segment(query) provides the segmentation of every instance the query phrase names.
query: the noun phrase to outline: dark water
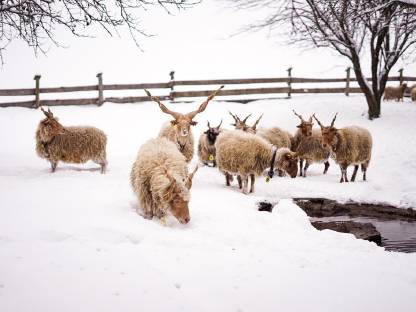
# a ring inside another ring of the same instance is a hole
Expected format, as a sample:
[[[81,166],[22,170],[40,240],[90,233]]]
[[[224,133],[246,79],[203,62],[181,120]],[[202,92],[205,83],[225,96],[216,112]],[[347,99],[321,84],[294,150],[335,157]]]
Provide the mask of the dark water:
[[[339,216],[337,217],[311,218],[312,221],[354,221],[362,223],[372,223],[380,233],[382,237],[382,245],[386,250],[409,253],[416,252],[416,222],[398,221],[400,220],[389,221],[385,221],[372,218],[359,217],[353,218],[346,216]]]

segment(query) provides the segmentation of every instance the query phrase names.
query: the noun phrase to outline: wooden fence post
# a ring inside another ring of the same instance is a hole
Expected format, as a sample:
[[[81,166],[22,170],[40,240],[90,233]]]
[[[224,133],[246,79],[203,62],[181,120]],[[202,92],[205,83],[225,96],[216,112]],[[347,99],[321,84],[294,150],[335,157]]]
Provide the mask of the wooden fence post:
[[[99,106],[103,105],[104,102],[103,87],[102,73],[101,72],[96,75],[96,76],[98,79],[98,98],[97,105]]]
[[[289,90],[288,93],[288,97],[291,98],[291,88],[292,90],[291,83],[291,77],[292,67],[291,67],[287,69],[288,73],[288,82],[287,82]]]
[[[400,85],[404,84],[403,83],[403,68],[402,68],[398,70],[399,74],[399,77]]]
[[[175,81],[174,83],[175,77],[174,79],[175,71],[171,71],[169,74],[170,76],[170,80],[169,85],[170,83],[170,90],[171,88],[170,92],[169,97],[171,101],[174,101],[174,87]]]
[[[349,96],[350,86],[350,75],[351,67],[348,67],[346,70],[346,86],[345,95],[348,96]]]
[[[40,105],[40,81],[41,75],[36,75],[34,76],[35,84],[35,101],[34,108],[38,108]]]

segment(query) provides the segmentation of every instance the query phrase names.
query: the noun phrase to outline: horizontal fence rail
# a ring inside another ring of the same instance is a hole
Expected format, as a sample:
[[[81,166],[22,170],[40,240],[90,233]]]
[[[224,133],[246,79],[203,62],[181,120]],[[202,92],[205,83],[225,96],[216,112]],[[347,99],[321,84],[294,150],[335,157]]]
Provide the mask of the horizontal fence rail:
[[[350,82],[357,82],[356,78],[350,77],[350,67],[346,71],[346,78],[307,78],[291,77],[292,68],[288,68],[288,77],[276,78],[228,79],[196,80],[174,80],[174,72],[170,72],[170,81],[162,83],[117,84],[103,84],[102,73],[97,74],[98,81],[98,85],[56,87],[40,88],[40,80],[41,76],[37,75],[34,78],[36,88],[14,89],[0,89],[0,96],[34,96],[33,100],[20,101],[16,102],[0,102],[0,107],[19,107],[36,108],[40,106],[93,105],[101,106],[104,102],[121,103],[129,103],[149,101],[149,97],[145,96],[104,97],[104,91],[140,90],[147,89],[165,89],[165,95],[158,96],[162,100],[174,100],[180,98],[205,97],[211,94],[215,90],[189,91],[178,91],[174,90],[175,86],[198,86],[225,85],[228,87],[219,92],[218,96],[268,95],[273,94],[286,94],[290,98],[291,94],[343,93],[347,96],[352,93],[361,93],[361,89],[357,87],[350,87]],[[90,92],[95,90],[98,94],[98,97],[75,99],[41,99],[41,94],[54,93],[83,92]],[[302,84],[305,83],[315,84],[320,83],[345,83],[345,87],[326,87],[318,88],[316,87],[294,88],[292,84]],[[405,81],[416,81],[416,77],[404,76],[401,68],[399,76],[389,77],[387,81],[397,81],[401,83]],[[287,84],[283,86],[243,88],[237,88],[238,85],[255,85],[258,84]],[[239,99],[235,101],[246,102],[255,99]],[[366,80],[371,82],[371,78]]]

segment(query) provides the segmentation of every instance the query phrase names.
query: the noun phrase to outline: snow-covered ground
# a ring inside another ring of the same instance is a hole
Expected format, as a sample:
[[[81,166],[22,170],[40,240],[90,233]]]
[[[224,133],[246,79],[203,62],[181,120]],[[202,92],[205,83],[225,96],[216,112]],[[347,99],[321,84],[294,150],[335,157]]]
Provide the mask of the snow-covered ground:
[[[351,235],[313,229],[305,213],[290,200],[295,196],[323,196],[340,200],[384,202],[403,207],[416,207],[416,138],[415,134],[416,105],[412,103],[383,103],[383,118],[371,122],[365,118],[366,105],[363,96],[323,95],[319,96],[301,95],[290,99],[260,101],[245,105],[218,101],[209,104],[206,111],[195,118],[199,123],[194,129],[195,138],[203,131],[207,120],[216,125],[222,117],[226,126],[232,121],[227,110],[243,115],[250,112],[256,117],[265,112],[261,126],[278,126],[294,132],[298,121],[291,109],[305,115],[316,113],[322,122],[329,123],[335,112],[339,112],[336,125],[340,127],[353,124],[366,127],[372,132],[374,143],[373,158],[368,171],[368,182],[362,182],[360,173],[356,183],[339,184],[340,173],[333,161],[327,176],[322,176],[323,165],[311,165],[308,178],[274,178],[268,183],[261,179],[257,181],[255,194],[245,196],[235,187],[224,187],[224,178],[215,168],[201,167],[194,179],[190,204],[191,222],[181,226],[171,217],[166,227],[156,220],[146,220],[135,213],[136,199],[129,184],[130,169],[140,145],[158,133],[161,124],[169,118],[153,103],[119,105],[107,104],[101,107],[57,107],[52,109],[64,125],[94,125],[108,133],[108,173],[101,176],[95,164],[78,165],[60,164],[56,173],[50,174],[49,164],[37,157],[34,150],[34,133],[42,114],[39,109],[7,108],[0,110],[0,273],[0,311],[289,311],[414,311],[416,287],[416,254],[390,253],[372,243],[356,239]],[[272,213],[256,211],[256,202],[265,199],[279,202]],[[194,109],[200,101],[189,104],[175,104],[174,109],[183,112]]]

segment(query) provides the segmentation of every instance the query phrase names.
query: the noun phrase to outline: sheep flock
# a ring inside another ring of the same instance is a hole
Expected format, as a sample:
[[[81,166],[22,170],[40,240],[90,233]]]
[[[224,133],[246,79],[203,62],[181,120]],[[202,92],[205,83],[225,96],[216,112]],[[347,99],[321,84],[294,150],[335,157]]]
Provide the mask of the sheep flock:
[[[341,173],[340,182],[354,182],[360,165],[365,181],[372,154],[372,136],[368,130],[355,126],[340,128],[335,127],[336,114],[329,126],[324,126],[315,114],[311,114],[307,120],[294,111],[293,120],[301,119],[297,131],[293,134],[276,126],[269,128],[257,128],[263,114],[251,126],[247,123],[250,117],[241,118],[235,113],[229,112],[233,119],[234,129],[221,128],[223,120],[215,127],[208,121],[207,130],[200,134],[196,148],[192,127],[198,123],[193,118],[205,111],[210,101],[222,90],[222,86],[209,96],[196,110],[183,114],[171,110],[149,91],[145,90],[151,101],[156,102],[162,112],[171,116],[172,120],[161,125],[159,134],[142,145],[132,166],[130,177],[130,183],[138,201],[137,212],[146,219],[159,218],[162,223],[168,214],[172,215],[182,224],[188,223],[191,219],[189,207],[193,177],[199,166],[208,166],[224,175],[226,186],[230,186],[236,177],[239,188],[243,194],[254,193],[255,179],[263,177],[268,181],[276,176],[294,178],[298,176],[306,178],[307,169],[313,163],[324,163],[323,175],[328,171],[330,157],[339,166]],[[107,137],[101,129],[85,126],[63,126],[50,110],[41,109],[46,118],[40,121],[35,135],[37,155],[49,161],[53,173],[57,168],[58,162],[81,163],[91,160],[100,165],[103,174],[107,168],[106,152]],[[200,163],[191,172],[188,167],[196,151]],[[351,178],[347,178],[347,169],[351,164],[354,168]],[[315,119],[320,128],[313,129]],[[394,94],[393,98],[401,98],[398,94]],[[406,88],[400,87],[400,92]]]

